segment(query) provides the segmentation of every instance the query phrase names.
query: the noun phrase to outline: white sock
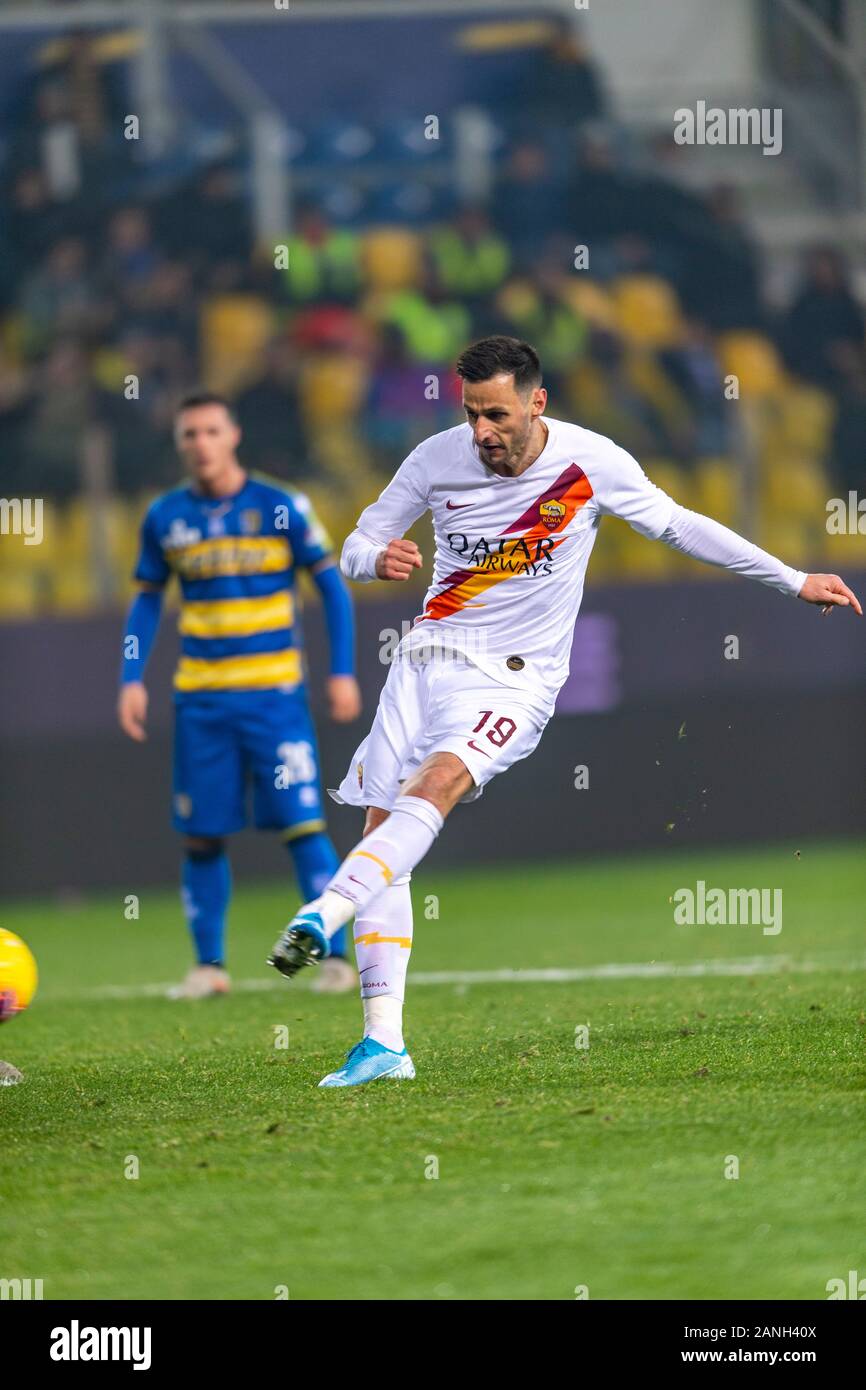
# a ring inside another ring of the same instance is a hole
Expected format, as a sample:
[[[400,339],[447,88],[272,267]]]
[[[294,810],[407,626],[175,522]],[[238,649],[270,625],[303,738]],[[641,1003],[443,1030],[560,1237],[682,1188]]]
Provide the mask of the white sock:
[[[395,881],[356,917],[354,928],[355,949],[364,1014],[364,1035],[372,1037],[384,1046],[398,1052],[403,1050],[402,1015],[406,978],[413,936],[413,921],[409,875],[405,874]]]
[[[364,1026],[364,1037],[369,1036],[392,1051],[399,1052],[405,1050],[402,1031],[402,1015],[403,1003],[394,997],[383,995],[378,997],[363,998]]]
[[[395,801],[393,809],[385,822],[361,840],[347,856],[322,895],[307,907],[321,912],[326,933],[329,938],[354,915],[360,915],[397,879],[410,872],[427,854],[444,823],[444,818],[432,803],[420,797],[402,796]]]
[[[351,901],[342,894],[327,888],[320,897],[312,900],[304,906],[304,910],[316,911],[321,915],[326,936],[329,940],[341,927],[349,922],[355,913],[355,903]]]

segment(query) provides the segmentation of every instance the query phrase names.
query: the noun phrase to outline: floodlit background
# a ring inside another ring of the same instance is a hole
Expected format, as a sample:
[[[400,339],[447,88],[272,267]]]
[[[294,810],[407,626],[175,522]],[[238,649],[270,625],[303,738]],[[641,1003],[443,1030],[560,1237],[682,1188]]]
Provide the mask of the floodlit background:
[[[864,492],[866,401],[864,310],[866,10],[842,0],[660,0],[652,6],[598,3],[388,3],[384,0],[151,3],[7,3],[0,14],[0,494],[44,501],[43,543],[0,535],[0,891],[14,894],[175,880],[177,851],[168,825],[172,624],[169,618],[149,670],[153,736],[143,749],[125,743],[113,720],[117,654],[140,518],[149,499],[179,479],[169,433],[174,400],[198,384],[231,396],[244,426],[243,461],[306,489],[337,544],[416,441],[461,419],[453,358],[470,339],[495,330],[529,337],[542,355],[553,414],[615,437],[680,501],[730,524],[798,567],[836,570],[866,590],[866,535],[828,533],[828,501]],[[595,850],[861,833],[866,822],[863,632],[844,613],[827,618],[760,588],[713,574],[607,520],[597,543],[569,681],[540,749],[440,841],[436,863],[585,855]],[[421,590],[356,587],[365,711],[355,729],[330,729],[319,711],[325,781],[332,785],[372,714],[383,678],[382,635],[417,613]],[[674,143],[675,110],[696,105],[783,109],[783,150]],[[246,835],[235,849],[240,873],[281,871],[274,847]],[[311,598],[306,617],[315,703],[324,671],[321,618]],[[346,846],[358,830],[350,813],[334,811],[334,836]],[[501,828],[530,803],[516,843]],[[575,789],[575,767],[589,768],[589,789]],[[723,655],[729,635],[740,638],[739,660]]]

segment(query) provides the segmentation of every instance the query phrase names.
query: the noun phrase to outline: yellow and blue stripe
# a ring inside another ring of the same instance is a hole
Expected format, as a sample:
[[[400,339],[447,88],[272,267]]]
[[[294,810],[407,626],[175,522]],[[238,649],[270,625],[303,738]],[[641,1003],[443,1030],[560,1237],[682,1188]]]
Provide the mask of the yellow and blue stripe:
[[[260,689],[298,685],[303,681],[303,662],[298,648],[294,586],[295,565],[314,566],[330,555],[329,542],[305,498],[261,479],[251,478],[234,498],[222,502],[205,500],[189,488],[177,489],[156,501],[142,527],[142,549],[135,576],[143,582],[160,586],[174,573],[180,582],[182,602],[178,625],[182,654],[174,681],[177,692]]]

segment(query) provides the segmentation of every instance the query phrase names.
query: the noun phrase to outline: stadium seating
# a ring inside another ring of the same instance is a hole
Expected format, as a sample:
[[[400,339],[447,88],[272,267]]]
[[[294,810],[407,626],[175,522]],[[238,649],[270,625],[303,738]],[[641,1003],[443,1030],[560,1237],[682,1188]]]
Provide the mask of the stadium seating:
[[[794,556],[798,546],[830,565],[862,550],[862,536],[828,537],[824,523],[826,500],[833,492],[835,397],[791,374],[770,334],[750,326],[719,332],[694,321],[680,250],[599,237],[591,271],[571,269],[573,168],[554,129],[547,140],[499,100],[501,89],[525,76],[529,51],[509,43],[488,53],[458,25],[459,42],[445,41],[441,24],[419,18],[415,37],[396,25],[373,26],[382,43],[394,45],[393,84],[327,105],[309,72],[288,89],[262,34],[247,35],[257,74],[287,119],[286,151],[298,183],[289,271],[273,269],[271,244],[253,253],[241,230],[226,254],[192,242],[185,216],[194,181],[230,136],[231,113],[182,54],[178,72],[192,106],[184,140],[162,163],[119,168],[111,196],[141,202],[153,227],[153,241],[141,258],[188,265],[190,303],[150,305],[147,277],[133,288],[102,259],[113,206],[109,198],[99,217],[84,282],[58,291],[58,303],[90,294],[92,318],[81,335],[89,374],[73,403],[119,395],[125,372],[138,369],[129,337],[143,341],[153,395],[137,417],[157,442],[117,468],[121,495],[95,513],[78,497],[63,501],[75,479],[74,461],[48,498],[57,544],[0,552],[0,615],[49,610],[76,612],[126,592],[143,496],[162,479],[135,474],[161,456],[172,399],[197,381],[234,398],[255,381],[276,334],[296,354],[299,404],[309,437],[298,451],[310,475],[303,478],[338,537],[381,486],[400,427],[384,432],[371,399],[402,351],[409,371],[448,373],[460,348],[484,331],[525,335],[539,347],[551,383],[551,409],[614,438],[640,458],[656,481],[683,502]],[[39,446],[14,418],[20,384],[25,418],[52,389],[51,356],[29,315],[57,290],[44,275],[48,245],[10,285],[0,319],[0,411],[9,404],[13,456]],[[471,67],[473,102],[487,111],[494,186],[478,210],[459,207],[455,119]],[[601,530],[593,566],[594,574],[656,577],[698,568],[613,526]],[[520,144],[530,166],[545,167],[523,197],[496,190]],[[715,374],[737,378],[738,390],[722,422],[706,407]],[[626,176],[631,135],[613,123],[608,141]],[[251,193],[250,165],[239,151],[226,161],[241,193]],[[417,102],[446,116],[434,139],[416,116]],[[221,231],[241,201],[238,195],[211,214]],[[207,243],[209,213],[200,206],[190,226]],[[433,429],[460,419],[459,400],[448,415],[447,398]],[[63,320],[59,319],[43,341],[63,342]],[[753,322],[771,322],[765,306],[756,305]],[[483,50],[483,77],[472,66]]]
[[[740,514],[742,507],[742,481],[740,469],[733,459],[715,458],[701,460],[695,472],[692,484],[692,505],[694,509],[711,516],[723,524],[735,529],[741,525]]]
[[[273,334],[276,325],[273,312],[260,296],[247,294],[218,295],[205,303],[202,309],[200,337],[203,379],[211,390],[233,394],[248,382],[260,355]]]
[[[420,284],[423,271],[423,246],[419,237],[404,227],[392,226],[372,229],[363,238],[361,251],[363,267],[369,288],[374,291],[393,291]]]
[[[738,331],[722,334],[719,341],[719,351],[722,368],[725,375],[735,375],[738,379],[741,397],[747,394],[753,398],[765,397],[778,393],[782,386],[784,377],[782,364],[775,348],[769,339],[759,333]]]
[[[683,332],[679,304],[673,287],[658,276],[640,274],[619,277],[612,286],[612,294],[618,327],[624,338],[635,344],[658,348],[670,347],[678,342]]]

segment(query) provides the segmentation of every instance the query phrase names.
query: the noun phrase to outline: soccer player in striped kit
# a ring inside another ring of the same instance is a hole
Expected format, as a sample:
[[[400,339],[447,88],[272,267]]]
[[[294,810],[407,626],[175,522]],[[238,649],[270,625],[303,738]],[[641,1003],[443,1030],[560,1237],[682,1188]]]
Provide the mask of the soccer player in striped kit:
[[[224,838],[247,824],[247,795],[252,786],[255,827],[278,831],[290,851],[302,896],[317,897],[338,868],[338,858],[326,831],[319,778],[316,740],[307,702],[296,612],[295,574],[299,566],[309,570],[323,600],[330,643],[330,674],[326,685],[331,717],[341,723],[357,718],[361,699],[354,673],[353,606],[325,532],[304,495],[284,484],[248,473],[236,457],[241,433],[228,403],[218,395],[203,393],[186,397],[176,413],[175,440],[190,481],[156,499],[144,518],[135,577],[141,588],[130,609],[125,629],[118,712],[121,729],[137,742],[146,738],[147,691],[142,678],[160,619],[163,588],[174,574],[181,586],[181,654],[175,677],[174,827],[184,836],[183,902],[195,949],[196,962],[172,997],[199,998],[229,991],[224,935],[232,885]],[[345,933],[336,935],[335,965],[321,979],[321,989],[337,993],[354,986],[357,977],[345,951]]]

